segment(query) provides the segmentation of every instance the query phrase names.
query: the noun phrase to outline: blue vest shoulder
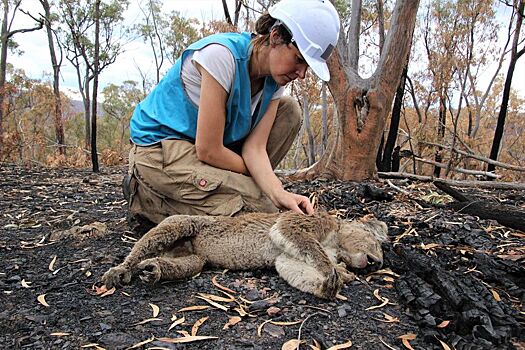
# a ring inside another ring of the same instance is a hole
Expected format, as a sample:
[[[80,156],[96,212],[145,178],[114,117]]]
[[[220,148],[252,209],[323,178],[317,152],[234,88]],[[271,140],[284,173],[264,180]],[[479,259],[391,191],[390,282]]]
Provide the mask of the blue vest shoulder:
[[[171,138],[188,140],[193,142],[195,140],[198,111],[198,106],[194,105],[185,92],[181,77],[181,67],[185,57],[192,52],[199,50],[210,44],[220,44],[226,46],[231,52],[235,60],[235,75],[231,90],[225,107],[226,115],[223,143],[227,145],[244,139],[262,118],[267,109],[273,95],[279,87],[272,77],[266,77],[262,96],[257,115],[251,116],[251,97],[249,73],[249,60],[252,47],[250,33],[222,33],[212,35],[195,42],[187,48],[166,75],[150,93],[136,108],[131,119],[130,130],[132,141],[139,145],[147,145],[156,143],[162,140]]]

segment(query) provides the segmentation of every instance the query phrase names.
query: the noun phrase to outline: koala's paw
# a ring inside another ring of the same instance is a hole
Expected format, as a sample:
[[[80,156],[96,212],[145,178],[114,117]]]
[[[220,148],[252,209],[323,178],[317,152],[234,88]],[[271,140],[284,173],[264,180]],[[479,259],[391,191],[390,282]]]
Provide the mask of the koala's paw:
[[[323,283],[319,291],[319,297],[326,299],[334,299],[340,290],[343,284],[343,281],[339,275],[337,269],[334,267],[329,275]]]
[[[346,284],[346,283],[354,281],[356,277],[355,274],[347,270],[346,265],[344,262],[342,262],[334,266],[343,283]]]
[[[147,259],[149,260],[142,261],[137,267],[139,271],[139,275],[140,279],[146,283],[153,284],[157,282],[161,279],[161,271],[160,266],[157,259]]]
[[[125,267],[119,265],[115,267],[111,268],[103,275],[102,280],[104,284],[105,284],[107,288],[111,288],[124,285],[124,284],[128,284],[131,280],[132,275],[131,270]]]

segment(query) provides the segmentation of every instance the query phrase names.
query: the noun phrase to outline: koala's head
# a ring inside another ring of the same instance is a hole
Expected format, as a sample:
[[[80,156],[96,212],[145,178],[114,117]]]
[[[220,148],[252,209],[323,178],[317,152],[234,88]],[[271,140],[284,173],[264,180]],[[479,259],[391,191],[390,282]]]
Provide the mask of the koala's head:
[[[366,268],[369,264],[377,263],[380,267],[383,262],[383,253],[381,243],[388,240],[387,234],[388,230],[387,225],[383,222],[376,219],[362,219],[362,220],[343,222],[340,229],[340,244],[337,258],[349,266],[358,269]]]

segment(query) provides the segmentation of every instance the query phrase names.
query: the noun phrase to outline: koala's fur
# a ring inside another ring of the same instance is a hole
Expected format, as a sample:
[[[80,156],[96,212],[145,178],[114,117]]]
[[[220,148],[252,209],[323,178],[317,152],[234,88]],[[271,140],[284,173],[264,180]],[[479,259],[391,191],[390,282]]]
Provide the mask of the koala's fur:
[[[199,273],[206,263],[216,267],[239,270],[275,267],[280,276],[294,287],[322,298],[333,299],[344,283],[353,280],[356,275],[346,270],[346,264],[356,268],[366,267],[369,258],[382,264],[383,255],[380,243],[387,240],[387,227],[385,223],[374,219],[351,221],[344,221],[321,212],[310,216],[289,212],[277,214],[254,213],[236,217],[193,216],[175,215],[167,218],[141,238],[135,245],[130,253],[121,264],[108,270],[101,278],[108,288],[123,283],[129,283],[133,274],[140,271],[140,278],[148,282],[187,278]],[[181,242],[185,239],[191,242],[191,249],[181,250]]]

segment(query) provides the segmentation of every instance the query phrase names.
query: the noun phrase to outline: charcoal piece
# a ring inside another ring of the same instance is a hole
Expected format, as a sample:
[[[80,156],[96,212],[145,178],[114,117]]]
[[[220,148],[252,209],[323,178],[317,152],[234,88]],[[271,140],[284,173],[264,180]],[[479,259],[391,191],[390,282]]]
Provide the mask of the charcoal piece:
[[[402,259],[411,272],[407,273],[396,280],[395,287],[402,301],[409,307],[415,320],[422,328],[423,335],[431,329],[435,329],[436,319],[442,320],[447,319],[452,321],[450,327],[438,331],[442,333],[441,339],[454,340],[456,349],[493,349],[497,346],[508,344],[510,337],[518,335],[520,326],[516,319],[517,312],[502,303],[498,303],[484,284],[473,276],[446,270],[447,263],[428,256],[418,250],[398,245],[394,250]]]

